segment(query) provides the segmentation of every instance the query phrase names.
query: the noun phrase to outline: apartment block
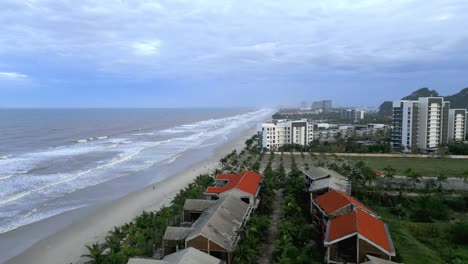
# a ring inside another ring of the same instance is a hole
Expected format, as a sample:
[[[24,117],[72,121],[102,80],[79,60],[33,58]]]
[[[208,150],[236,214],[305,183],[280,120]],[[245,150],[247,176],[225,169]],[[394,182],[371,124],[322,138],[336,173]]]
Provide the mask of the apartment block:
[[[418,101],[402,100],[393,102],[393,128],[391,136],[392,144],[394,148],[399,148],[405,151],[409,151],[413,148],[417,148],[418,144],[418,133],[419,123],[418,119],[419,115],[419,106]]]
[[[465,140],[466,140],[468,111],[465,109],[451,109],[449,110],[448,133],[448,138],[449,142],[461,142]]]
[[[313,124],[308,122],[307,120],[299,120],[295,121],[285,120],[279,120],[274,122],[262,123],[259,128],[259,134],[261,138],[262,147],[269,149],[276,149],[286,144],[292,144],[307,145],[314,140],[313,133]]]
[[[443,97],[422,97],[417,100],[402,100],[393,102],[393,119],[392,142],[393,147],[406,151],[416,150],[427,151],[436,150],[439,146],[453,142],[461,141],[465,140],[467,128],[466,129],[467,109],[450,109],[450,101],[445,101]]]
[[[365,113],[365,111],[364,110],[354,109],[343,109],[341,112],[341,117],[342,119],[351,121],[356,122],[356,121],[364,119]]]

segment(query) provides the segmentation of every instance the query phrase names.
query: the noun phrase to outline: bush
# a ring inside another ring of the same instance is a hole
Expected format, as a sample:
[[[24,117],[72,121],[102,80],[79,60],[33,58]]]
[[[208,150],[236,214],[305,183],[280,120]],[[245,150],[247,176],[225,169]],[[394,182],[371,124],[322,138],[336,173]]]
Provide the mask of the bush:
[[[454,241],[459,244],[466,245],[468,245],[468,223],[456,223],[458,224],[454,224],[451,228],[451,233],[453,241]]]

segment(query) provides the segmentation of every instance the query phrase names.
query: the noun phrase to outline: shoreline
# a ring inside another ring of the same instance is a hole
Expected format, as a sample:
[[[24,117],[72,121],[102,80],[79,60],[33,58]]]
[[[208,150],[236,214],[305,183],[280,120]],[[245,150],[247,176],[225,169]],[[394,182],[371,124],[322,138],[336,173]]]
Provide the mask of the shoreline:
[[[219,159],[229,153],[234,149],[241,150],[244,146],[245,140],[251,136],[257,129],[251,128],[240,133],[240,135],[215,148],[210,158],[196,163],[171,176],[151,185],[138,190],[114,201],[101,205],[88,215],[77,221],[72,223],[61,230],[39,241],[19,254],[6,261],[8,263],[83,263],[83,259],[80,258],[81,255],[87,253],[84,245],[93,243],[97,241],[103,241],[108,231],[114,227],[122,225],[133,220],[133,218],[145,211],[157,210],[163,206],[168,205],[175,195],[182,189],[194,180],[194,178],[200,174],[209,173],[219,166]]]

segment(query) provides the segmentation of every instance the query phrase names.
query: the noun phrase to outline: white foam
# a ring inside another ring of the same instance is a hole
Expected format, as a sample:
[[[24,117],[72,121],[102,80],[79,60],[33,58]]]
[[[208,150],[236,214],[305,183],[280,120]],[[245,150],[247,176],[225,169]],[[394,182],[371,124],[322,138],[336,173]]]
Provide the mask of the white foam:
[[[77,143],[85,143],[89,141],[86,139],[79,139],[81,140],[76,140]]]

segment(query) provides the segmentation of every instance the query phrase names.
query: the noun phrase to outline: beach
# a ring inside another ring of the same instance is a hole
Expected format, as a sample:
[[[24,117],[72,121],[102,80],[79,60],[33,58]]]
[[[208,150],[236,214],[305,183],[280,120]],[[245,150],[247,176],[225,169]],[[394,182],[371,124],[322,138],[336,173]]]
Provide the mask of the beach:
[[[184,169],[183,171],[156,183],[134,192],[119,199],[105,204],[88,213],[86,217],[65,227],[60,231],[36,243],[31,247],[8,261],[7,263],[45,263],[81,263],[85,261],[79,257],[87,253],[85,245],[98,241],[103,241],[107,232],[115,226],[118,226],[130,221],[136,216],[144,211],[157,210],[163,206],[168,205],[175,195],[192,181],[197,175],[205,173],[209,173],[218,167],[219,159],[235,149],[239,150],[243,148],[245,140],[255,133],[255,129],[249,129],[239,136],[229,141],[225,144],[215,149],[211,158],[199,162]],[[62,224],[68,217],[73,218],[73,211],[46,220],[50,223],[53,223],[56,217],[57,224]],[[31,225],[40,225],[45,223],[38,222]],[[12,241],[12,250],[14,250],[14,241]]]

